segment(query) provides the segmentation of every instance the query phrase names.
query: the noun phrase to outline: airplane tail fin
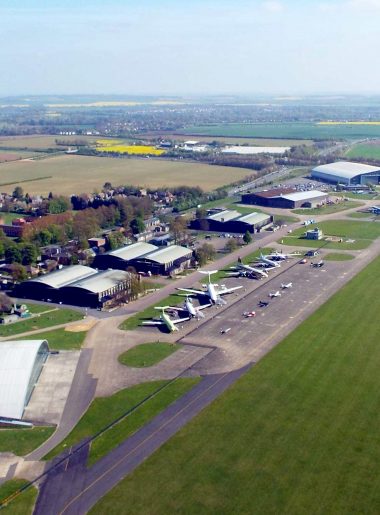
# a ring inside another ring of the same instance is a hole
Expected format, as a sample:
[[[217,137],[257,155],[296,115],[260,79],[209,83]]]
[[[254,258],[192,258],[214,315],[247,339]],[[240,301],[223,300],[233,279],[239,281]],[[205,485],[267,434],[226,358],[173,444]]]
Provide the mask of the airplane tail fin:
[[[202,270],[199,271],[201,274],[208,275],[209,284],[210,282],[211,284],[211,275],[215,274],[219,271],[218,270],[206,271],[200,271]]]

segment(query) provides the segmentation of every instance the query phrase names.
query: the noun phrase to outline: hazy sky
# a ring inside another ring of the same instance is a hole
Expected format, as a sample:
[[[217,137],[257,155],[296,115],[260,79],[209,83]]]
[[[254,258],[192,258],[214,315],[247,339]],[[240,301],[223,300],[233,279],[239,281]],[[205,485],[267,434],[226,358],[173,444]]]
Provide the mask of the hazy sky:
[[[250,93],[300,93],[337,92],[380,93],[380,0],[106,0],[0,0],[0,95],[58,93],[191,94]]]

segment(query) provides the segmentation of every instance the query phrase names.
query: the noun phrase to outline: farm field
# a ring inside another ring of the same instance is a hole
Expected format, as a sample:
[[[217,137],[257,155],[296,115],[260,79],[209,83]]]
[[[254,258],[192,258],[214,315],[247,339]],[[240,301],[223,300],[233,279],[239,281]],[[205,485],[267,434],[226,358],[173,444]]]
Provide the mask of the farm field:
[[[38,161],[21,161],[10,163],[0,164],[0,184],[2,191],[11,193],[19,183],[25,192],[32,194],[39,194],[48,195],[50,191],[64,195],[84,193],[91,193],[96,189],[100,190],[106,181],[119,185],[127,184],[150,187],[179,186],[183,185],[194,186],[200,186],[206,191],[241,180],[249,174],[249,170],[239,168],[209,165],[205,164],[146,159],[96,157],[67,155],[62,155]]]
[[[300,228],[293,231],[292,235],[283,238],[278,242],[287,245],[292,245],[305,247],[318,248],[322,246],[326,249],[353,250],[359,250],[368,247],[372,241],[380,236],[380,224],[366,221],[344,220],[337,220],[335,221],[326,221]],[[322,229],[324,236],[331,236],[342,239],[343,241],[330,241],[326,243],[324,240],[307,240],[302,237],[306,230],[312,229],[316,227]],[[343,240],[352,239],[352,243]]]
[[[331,299],[231,387],[113,489],[90,511],[90,515],[145,514],[165,515],[169,513],[204,514],[277,514],[308,515],[378,514],[380,506],[380,492],[377,479],[380,456],[380,442],[378,429],[380,424],[378,373],[380,354],[377,319],[379,308],[380,288],[380,261],[379,257]]]
[[[134,155],[140,155],[138,156],[146,155],[161,156],[166,152],[162,149],[158,149],[151,145],[127,145],[125,142],[116,140],[110,143],[105,140],[97,140],[96,150],[99,152],[114,153]]]
[[[314,144],[312,140],[286,139],[260,138],[239,137],[197,136],[197,141],[202,142],[209,143],[213,141],[217,141],[223,144],[247,145],[266,146],[287,146],[310,145]],[[157,133],[147,134],[145,133],[141,134],[141,139],[146,139],[146,140],[159,138],[185,142],[189,139],[188,135],[178,134],[167,134],[163,132]]]
[[[36,157],[34,156],[39,155],[42,153],[38,153],[30,151],[7,150],[1,150],[0,148],[0,163],[14,161],[22,159]]]
[[[192,126],[185,128],[183,132],[189,136],[220,136],[260,138],[302,139],[351,139],[369,137],[380,137],[380,125],[358,125],[340,124],[336,125],[294,122],[295,123],[267,123],[245,124],[232,124],[214,125]]]
[[[73,141],[80,140],[85,140],[89,143],[95,143],[97,138],[92,136],[88,136],[76,135],[72,136],[56,135],[33,135],[29,136],[4,136],[0,137],[0,149],[9,148],[32,150],[54,149],[61,150],[66,147],[59,145],[55,144],[55,140]]]
[[[380,160],[380,140],[368,143],[364,143],[356,145],[347,152],[346,155],[349,158],[358,158],[371,159]]]

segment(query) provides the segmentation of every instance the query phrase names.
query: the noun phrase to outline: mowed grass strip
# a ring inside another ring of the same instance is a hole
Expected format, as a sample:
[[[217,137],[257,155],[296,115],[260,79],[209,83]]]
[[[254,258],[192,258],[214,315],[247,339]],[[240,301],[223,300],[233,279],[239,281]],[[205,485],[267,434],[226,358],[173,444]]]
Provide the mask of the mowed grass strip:
[[[63,328],[56,329],[56,330],[30,335],[22,338],[27,340],[31,340],[46,339],[48,342],[50,350],[78,350],[82,347],[87,331],[83,331],[75,332],[67,331]]]
[[[56,428],[50,427],[37,426],[32,428],[4,429],[0,429],[0,452],[11,452],[19,456],[23,456],[40,446],[43,442],[49,438]]]
[[[379,377],[380,355],[378,315],[380,304],[380,257],[365,269],[227,391],[113,489],[91,510],[91,514],[166,514],[170,513],[203,514],[322,514],[326,515],[377,514],[380,510],[380,496],[378,466],[380,459],[380,400]]]
[[[355,258],[356,257],[351,254],[345,253],[329,253],[324,256],[324,260],[329,261],[346,261],[351,260]]]
[[[109,397],[95,399],[70,434],[54,449],[44,459],[50,459],[71,447],[79,443],[84,439],[93,436],[116,419],[131,410],[129,414],[121,421],[96,439],[91,445],[89,460],[92,463],[107,453],[147,422],[198,382],[198,378],[193,379],[188,378],[177,380],[173,382],[165,381],[148,382],[122,390]],[[147,398],[146,402],[142,403]]]
[[[153,366],[181,348],[181,346],[169,343],[159,342],[154,342],[152,343],[147,343],[138,345],[125,352],[118,357],[118,361],[125,366],[140,368]]]
[[[380,236],[380,225],[370,221],[342,220],[332,220],[314,224],[294,230],[291,236],[284,237],[278,242],[287,245],[291,245],[307,247],[318,248],[322,246],[327,249],[354,250],[364,249],[370,245],[372,241]],[[307,240],[302,237],[306,231],[318,227],[323,231],[324,237],[328,236],[340,238],[344,241],[335,241],[326,242],[323,240]],[[347,239],[356,240],[352,242],[346,242]]]
[[[357,207],[358,208],[364,205],[363,203],[354,201],[345,201],[345,202],[334,204],[328,204],[318,208],[296,209],[292,210],[292,213],[298,214],[309,215],[307,214],[314,215],[325,215],[343,211]]]
[[[79,320],[83,318],[82,314],[76,311],[68,309],[53,309],[53,310],[28,319],[21,320],[9,325],[0,326],[0,336],[3,337],[11,336],[30,331],[47,328],[53,326],[67,323]]]
[[[32,515],[38,492],[36,488],[32,486],[25,490],[7,505],[1,507],[1,511],[2,515]],[[21,488],[27,484],[27,481],[23,479],[12,479],[0,485],[0,502],[6,499]]]

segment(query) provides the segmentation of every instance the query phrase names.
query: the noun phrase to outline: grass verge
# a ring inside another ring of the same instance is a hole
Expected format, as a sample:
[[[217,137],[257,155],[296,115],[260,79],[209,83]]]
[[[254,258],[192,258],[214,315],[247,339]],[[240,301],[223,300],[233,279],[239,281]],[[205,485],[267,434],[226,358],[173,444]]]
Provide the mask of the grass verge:
[[[86,331],[76,332],[67,331],[63,328],[61,328],[56,330],[35,334],[24,337],[22,338],[27,340],[46,339],[48,342],[50,350],[77,350],[81,348],[87,333]]]
[[[24,456],[40,446],[43,442],[49,438],[56,428],[52,427],[44,427],[38,426],[31,428],[4,429],[0,429],[0,452],[11,452],[19,456]]]
[[[351,260],[355,258],[356,257],[351,254],[345,253],[329,253],[324,256],[324,260],[331,261],[346,261]]]
[[[167,384],[166,388],[161,389],[158,393],[144,403],[117,424],[97,438],[91,445],[89,463],[92,463],[107,453],[150,420],[177,398],[182,395],[200,380],[196,379],[179,379],[173,382],[165,381],[157,381],[140,384],[121,391],[109,397],[95,399],[68,437],[44,458],[50,459],[72,446],[77,444],[84,439],[93,436],[110,423],[139,404],[145,399]]]
[[[359,207],[363,206],[364,204],[360,202],[351,201],[347,201],[342,203],[327,205],[319,208],[296,209],[292,210],[292,213],[304,215],[325,215],[347,210],[352,208]]]
[[[47,328],[53,326],[79,320],[83,318],[82,314],[76,311],[68,309],[57,309],[41,315],[31,318],[16,322],[12,324],[4,326],[0,326],[0,336],[5,337],[19,334],[30,331]]]
[[[118,361],[122,364],[131,367],[141,368],[145,367],[149,367],[158,363],[179,349],[182,346],[169,343],[157,342],[148,343],[135,346],[122,354],[118,357]]]
[[[380,459],[380,412],[378,408],[380,401],[378,373],[380,358],[378,318],[380,291],[380,257],[364,270],[237,382],[112,490],[90,511],[91,515],[121,513],[125,515],[183,513],[294,514],[328,515],[365,513],[374,514],[379,512],[378,464]]]
[[[2,515],[32,515],[38,492],[36,488],[32,486],[23,492],[8,504],[0,508]],[[12,479],[0,485],[0,501],[1,501],[7,498],[25,485],[28,481],[21,479]]]

